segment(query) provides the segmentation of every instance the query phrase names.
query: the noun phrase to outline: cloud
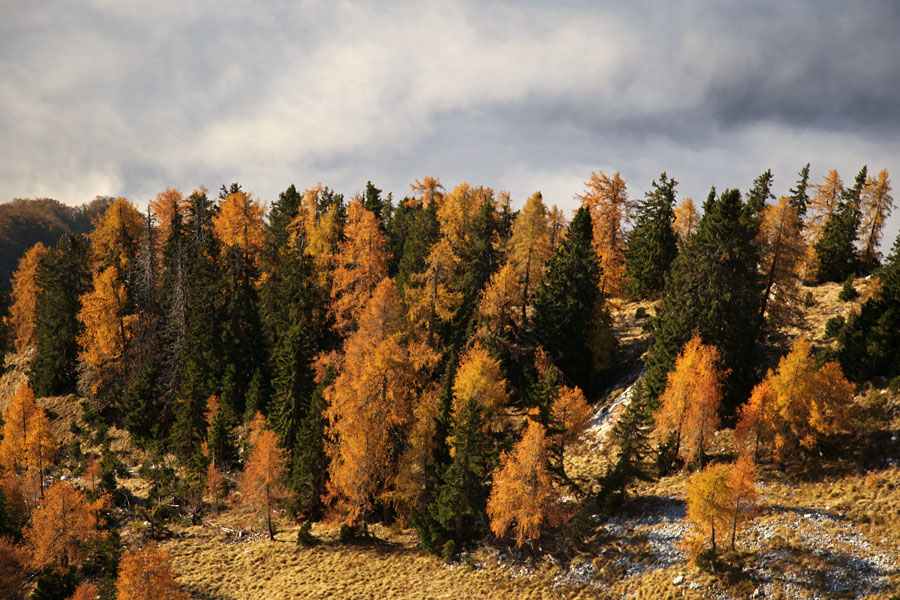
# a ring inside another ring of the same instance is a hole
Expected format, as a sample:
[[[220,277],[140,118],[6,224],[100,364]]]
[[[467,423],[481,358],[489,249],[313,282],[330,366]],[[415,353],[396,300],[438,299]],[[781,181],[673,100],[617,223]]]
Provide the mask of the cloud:
[[[774,169],[779,193],[787,190],[801,166],[810,161],[817,176],[835,167],[849,180],[862,164],[894,171],[900,152],[894,134],[900,127],[900,39],[895,35],[900,9],[891,2],[808,1],[795,3],[669,2],[647,0],[626,5],[586,2],[273,2],[264,9],[252,2],[34,3],[13,6],[0,29],[0,199],[45,195],[76,204],[99,194],[121,194],[141,203],[168,185],[212,188],[234,179],[270,200],[291,183],[309,187],[319,181],[351,195],[368,180],[401,196],[414,178],[432,173],[450,184],[464,180],[511,191],[519,203],[537,188],[550,200],[569,205],[592,169],[621,170],[638,196],[663,169],[682,182],[682,194],[703,197],[710,185],[746,187],[765,168]]]

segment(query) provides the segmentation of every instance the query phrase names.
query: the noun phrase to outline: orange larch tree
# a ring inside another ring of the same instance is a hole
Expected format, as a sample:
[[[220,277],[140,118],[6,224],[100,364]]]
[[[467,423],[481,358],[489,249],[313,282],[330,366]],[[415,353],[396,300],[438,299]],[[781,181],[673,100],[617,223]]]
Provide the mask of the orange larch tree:
[[[43,409],[38,408],[32,417],[26,441],[26,450],[30,469],[36,472],[39,482],[40,496],[44,498],[44,474],[48,466],[52,464],[58,452],[58,444],[50,428],[50,424]]]
[[[855,391],[853,385],[846,379],[837,363],[829,362],[817,369],[810,341],[803,336],[795,341],[790,352],[781,359],[775,372],[770,372],[766,379],[769,386],[764,402],[754,396],[749,407],[748,423],[759,412],[760,423],[756,431],[771,430],[773,439],[775,455],[778,460],[784,460],[800,447],[810,450],[825,437],[850,430],[851,402]],[[761,408],[754,408],[754,400],[762,404]]]
[[[679,240],[683,242],[699,230],[699,225],[700,217],[695,204],[691,197],[685,197],[674,210],[675,219],[673,224],[673,228]]]
[[[548,442],[543,426],[535,421],[529,421],[526,431],[511,453],[504,453],[501,458],[501,465],[494,473],[491,493],[487,503],[487,512],[492,532],[498,537],[503,537],[511,527],[515,529],[517,546],[521,546],[538,538],[543,527],[557,525],[565,519],[559,503],[560,495],[553,483],[549,468],[549,457]]]
[[[832,169],[824,176],[823,183],[814,186],[815,194],[810,198],[807,210],[807,216],[804,226],[805,241],[807,250],[802,272],[803,281],[814,280],[818,267],[815,245],[821,236],[828,219],[841,202],[844,185],[837,171]]]
[[[252,511],[257,517],[264,514],[270,541],[274,539],[274,529],[272,523],[272,512],[287,495],[284,480],[287,468],[287,453],[279,444],[277,434],[270,429],[263,429],[257,439],[238,485],[241,506]]]
[[[760,311],[760,315],[777,325],[797,325],[802,323],[801,299],[800,295],[801,273],[807,250],[802,234],[802,224],[790,197],[784,196],[779,199],[777,204],[767,205],[764,209],[757,238],[757,243],[760,249],[760,274],[765,285]]]
[[[251,194],[243,191],[229,193],[219,206],[219,210],[212,218],[215,235],[227,246],[233,246],[241,249],[246,256],[256,256],[261,249],[264,242],[264,223],[265,205]]]
[[[410,340],[403,328],[402,307],[394,280],[386,279],[379,284],[359,318],[359,328],[347,340],[344,347],[343,368],[336,380],[325,392],[329,405],[325,412],[330,424],[329,431],[332,441],[326,449],[331,461],[330,468],[329,495],[335,502],[335,509],[350,525],[356,525],[372,503],[375,495],[390,496],[390,490],[386,488],[394,478],[396,463],[393,457],[402,437],[401,433],[412,422],[417,400],[429,379],[430,372],[437,364],[437,354],[426,345]]]
[[[6,599],[15,600],[22,598],[24,594],[27,571],[24,567],[26,559],[22,548],[9,537],[0,537],[0,587]]]
[[[83,562],[88,548],[98,536],[90,506],[81,491],[69,481],[58,481],[48,488],[39,508],[33,512],[30,523],[26,527],[24,533],[25,545],[29,553],[31,566],[37,569],[51,567],[57,570],[64,570],[71,566],[80,566]]]
[[[187,218],[190,201],[184,197],[180,190],[168,187],[164,191],[159,193],[149,204],[151,215],[156,221],[158,245],[164,247],[171,234],[171,226],[173,219],[176,214],[180,215],[183,220]]]
[[[488,351],[476,342],[461,359],[454,381],[453,388],[452,410],[454,415],[460,416],[470,400],[475,400],[485,422],[495,430],[499,427],[499,416],[509,403],[509,391],[499,360],[492,357]]]
[[[633,202],[628,198],[626,184],[617,171],[611,178],[607,176],[601,171],[593,172],[585,185],[585,192],[578,197],[590,210],[593,228],[593,241],[601,268],[600,289],[603,294],[610,296],[618,296],[622,294],[622,282],[624,277],[625,263],[624,251],[625,245],[625,226],[632,216]]]
[[[699,335],[695,335],[685,346],[681,354],[677,357],[674,368],[669,374],[666,388],[660,398],[660,407],[655,416],[657,434],[662,442],[673,440],[676,453],[682,457],[687,465],[699,456],[702,464],[704,446],[719,425],[718,411],[722,396],[722,383],[727,373],[722,366],[718,351],[714,346],[702,344]]]
[[[694,474],[687,483],[687,522],[691,528],[684,541],[691,563],[696,562],[702,552],[706,540],[709,539],[712,557],[713,568],[717,549],[717,537],[721,538],[731,524],[733,513],[732,495],[728,484],[732,469],[728,464],[713,464]]]
[[[96,396],[104,384],[114,377],[122,365],[122,361],[137,315],[126,315],[127,296],[124,284],[120,281],[116,267],[111,266],[94,274],[92,289],[81,296],[82,307],[77,319],[85,326],[78,338],[80,348],[79,358],[88,369],[81,374],[80,381],[86,392]]]
[[[15,338],[14,342],[17,352],[23,352],[35,346],[35,325],[34,320],[38,293],[37,274],[37,268],[41,258],[49,251],[42,243],[38,242],[24,253],[19,261],[17,270],[13,274],[11,291],[10,320]]]
[[[738,419],[733,432],[741,454],[747,453],[752,442],[754,461],[758,460],[760,444],[772,439],[775,433],[771,430],[772,414],[773,391],[771,383],[771,369],[766,378],[754,387],[749,400],[738,408]]]
[[[501,339],[520,330],[523,324],[518,307],[524,303],[524,292],[512,263],[506,262],[503,267],[493,274],[482,294],[477,311],[480,323],[479,334],[488,337]]]
[[[216,468],[214,460],[210,459],[207,467],[206,476],[206,482],[204,490],[206,495],[212,496],[217,515],[220,511],[220,500],[225,497],[226,489],[226,484],[223,474]]]
[[[89,236],[93,270],[97,271],[112,266],[117,267],[119,273],[127,273],[134,262],[144,230],[144,221],[142,216],[135,206],[123,198],[118,198],[110,205],[99,219]]]
[[[159,550],[154,545],[135,551],[126,551],[121,560],[116,586],[117,600],[189,600],[190,596],[182,590],[176,581],[168,552]]]
[[[758,501],[758,491],[756,486],[757,474],[756,463],[746,455],[742,455],[734,463],[728,477],[727,483],[730,494],[731,516],[731,549],[735,550],[735,542],[738,529],[752,518],[756,513]]]
[[[97,586],[91,582],[86,581],[79,584],[72,596],[71,596],[66,600],[97,600],[100,596]]]
[[[437,214],[441,237],[446,239],[455,251],[464,246],[468,239],[467,226],[479,209],[486,203],[496,206],[493,189],[484,187],[473,187],[464,182],[455,187],[450,193],[443,195],[441,202],[437,206]]]
[[[864,235],[861,259],[864,266],[870,269],[877,265],[877,254],[883,228],[885,223],[893,208],[892,188],[887,170],[881,170],[876,177],[868,177],[861,195],[861,210],[862,214],[861,229]]]
[[[3,416],[2,439],[0,443],[0,464],[11,473],[16,474],[21,470],[27,470],[28,465],[27,441],[31,425],[38,408],[35,402],[33,392],[27,384],[21,384],[12,398]]]
[[[512,224],[508,248],[508,258],[520,280],[522,287],[520,320],[524,323],[527,317],[526,308],[531,296],[542,280],[545,265],[551,254],[550,229],[541,193],[537,192],[528,199],[525,205]]]
[[[339,244],[339,251],[336,255],[331,290],[332,303],[329,310],[334,317],[336,329],[340,332],[347,333],[352,330],[355,317],[360,313],[376,287],[388,274],[389,251],[387,239],[379,224],[375,214],[365,208],[360,198],[356,198],[348,206],[347,222],[344,228],[345,239]]]
[[[452,319],[463,300],[461,293],[453,288],[453,281],[459,261],[447,239],[442,238],[432,246],[426,259],[424,272],[411,275],[409,284],[405,289],[405,301],[408,307],[408,318],[415,325],[425,330],[432,341],[441,323],[446,323]]]

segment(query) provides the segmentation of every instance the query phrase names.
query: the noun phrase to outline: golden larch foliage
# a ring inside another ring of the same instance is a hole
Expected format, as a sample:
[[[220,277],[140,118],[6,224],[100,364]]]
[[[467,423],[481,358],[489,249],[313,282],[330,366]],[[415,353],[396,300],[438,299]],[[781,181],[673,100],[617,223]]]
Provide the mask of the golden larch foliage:
[[[393,458],[398,447],[398,433],[412,420],[417,400],[438,360],[437,355],[428,345],[409,340],[402,328],[402,307],[394,280],[385,279],[377,287],[359,318],[359,328],[345,341],[343,367],[335,382],[325,391],[329,405],[325,412],[330,424],[329,431],[332,441],[326,449],[331,459],[329,495],[336,502],[335,511],[350,524],[355,524],[371,505],[375,494],[387,495],[390,491],[386,487],[393,479],[396,462]]]
[[[92,383],[92,392],[96,393],[102,382],[104,369],[118,367],[125,351],[137,315],[124,316],[127,298],[124,284],[119,279],[116,267],[111,266],[94,274],[92,289],[81,296],[82,308],[77,317],[85,327],[78,337],[79,357],[86,365],[97,373]]]
[[[667,386],[660,398],[660,407],[655,416],[657,436],[663,441],[674,438],[677,451],[687,465],[699,456],[702,460],[705,445],[719,425],[718,411],[722,396],[722,382],[727,373],[722,367],[718,351],[714,346],[702,344],[699,335],[695,335],[687,344],[676,360],[674,368],[668,375]]]
[[[680,241],[685,241],[698,230],[699,226],[700,217],[693,199],[689,197],[685,197],[674,210],[675,219],[673,224],[673,228]]]
[[[557,397],[554,401],[551,408],[551,414],[554,422],[561,431],[560,440],[564,447],[577,441],[586,429],[593,416],[593,411],[582,390],[578,386],[573,387],[563,386],[558,391]]]
[[[760,272],[765,286],[761,310],[764,316],[776,326],[801,325],[803,321],[800,291],[802,271],[807,250],[801,231],[801,222],[796,210],[791,204],[791,198],[782,196],[777,204],[767,205],[763,212],[757,242],[760,249]]]
[[[732,511],[731,522],[731,549],[735,550],[735,541],[738,530],[744,526],[755,516],[758,507],[757,470],[755,462],[749,456],[743,455],[737,459],[733,465],[727,481]]]
[[[562,210],[559,209],[554,203],[547,213],[547,218],[549,233],[549,244],[552,250],[555,250],[565,235],[568,223]]]
[[[773,438],[774,434],[771,428],[771,416],[774,394],[771,383],[771,370],[767,377],[753,388],[750,399],[738,408],[738,419],[733,432],[741,454],[749,452],[752,443],[754,461],[758,459],[759,445]]]
[[[75,485],[67,481],[58,481],[48,488],[40,505],[34,512],[29,523],[24,530],[25,545],[29,553],[31,566],[37,569],[49,567],[62,571],[72,566],[81,566],[86,555],[87,550],[99,534],[94,527],[95,520],[90,507],[83,494]]]
[[[27,571],[24,567],[26,560],[23,549],[8,537],[0,537],[0,588],[4,597],[13,600],[23,597]]]
[[[381,229],[375,214],[365,208],[361,200],[357,197],[348,206],[347,222],[344,229],[345,239],[339,244],[339,252],[335,257],[331,291],[332,303],[329,309],[334,318],[337,331],[347,334],[352,328],[354,319],[362,310],[377,285],[387,276],[390,252],[385,234]]]
[[[436,387],[432,387],[420,396],[416,403],[408,433],[406,445],[397,463],[397,470],[393,483],[393,489],[386,496],[401,517],[406,517],[418,506],[425,490],[427,467],[432,462],[435,445],[435,435],[437,420],[439,413],[439,395]]]
[[[425,176],[422,181],[416,179],[410,186],[414,196],[408,200],[420,206],[426,206],[433,201],[439,206],[443,199],[444,195],[443,188],[439,178]]]
[[[548,442],[542,425],[530,420],[526,431],[511,453],[504,453],[501,457],[501,466],[494,472],[491,493],[486,506],[492,532],[498,537],[504,536],[511,527],[515,530],[517,546],[521,546],[538,538],[542,528],[559,524],[566,518],[559,504],[560,494],[554,486],[549,469],[549,457]]]
[[[287,491],[284,485],[284,478],[287,471],[287,452],[279,446],[277,434],[270,429],[263,429],[257,439],[239,482],[240,505],[260,517],[265,516],[269,539],[274,541],[274,529],[272,523],[272,512],[287,495]]]
[[[85,581],[79,584],[72,596],[69,597],[68,600],[96,600],[99,596],[99,591],[97,587],[94,583]]]
[[[172,221],[175,215],[179,214],[184,221],[187,217],[187,211],[189,202],[178,189],[168,187],[162,192],[158,193],[156,197],[149,203],[151,214],[155,218],[158,234],[157,238],[160,246],[164,246],[171,234],[171,229]]]
[[[217,469],[213,460],[209,460],[206,472],[206,482],[204,490],[204,494],[212,498],[217,514],[219,514],[221,501],[225,498],[227,491],[225,479],[221,472]]]
[[[545,264],[552,253],[550,237],[550,227],[547,219],[546,208],[543,202],[541,193],[537,192],[528,199],[525,205],[512,224],[508,248],[508,259],[522,283],[521,313],[520,318],[524,323],[526,317],[526,307],[533,293],[543,278]]]
[[[691,528],[683,542],[691,562],[695,563],[708,539],[714,560],[717,547],[717,540],[727,532],[732,523],[733,511],[732,495],[728,484],[732,469],[730,464],[713,464],[694,474],[687,483],[687,522]]]
[[[118,198],[112,203],[98,220],[89,236],[92,259],[92,267],[95,271],[106,267],[115,266],[123,272],[127,271],[133,261],[145,228],[143,217],[133,204],[123,198]]]
[[[460,416],[469,400],[474,398],[482,412],[486,423],[496,428],[498,414],[507,406],[509,399],[509,391],[499,360],[492,357],[488,351],[476,342],[461,359],[454,381],[452,407],[453,415]]]
[[[508,262],[492,275],[482,294],[477,311],[480,322],[479,334],[484,336],[500,338],[508,334],[513,334],[522,327],[521,313],[519,307],[524,303],[524,291],[512,263]]]
[[[806,247],[806,255],[801,277],[805,281],[813,280],[818,268],[815,245],[821,236],[826,223],[831,215],[840,203],[844,185],[837,171],[832,169],[824,176],[823,183],[813,186],[816,192],[809,200],[804,228]]]
[[[28,468],[28,460],[27,443],[29,431],[35,415],[38,411],[33,392],[27,383],[23,383],[19,387],[10,402],[3,416],[2,439],[0,443],[0,464],[9,472],[15,474]]]
[[[427,258],[425,272],[413,274],[405,291],[405,300],[408,306],[408,318],[412,323],[426,331],[433,338],[440,324],[450,321],[463,300],[461,292],[453,289],[453,280],[459,260],[447,239],[443,237],[431,247]]]
[[[442,200],[437,207],[437,214],[441,237],[446,238],[452,249],[462,248],[468,241],[467,226],[478,210],[486,203],[496,206],[493,189],[479,186],[475,188],[464,182],[455,187],[452,192],[443,196]]]
[[[58,444],[51,430],[49,422],[43,409],[38,408],[34,414],[29,425],[26,443],[26,447],[29,469],[35,472],[39,480],[40,492],[43,498],[44,484],[44,473],[56,457],[58,450]]]
[[[585,185],[585,192],[578,197],[590,211],[593,228],[593,240],[601,270],[600,291],[607,296],[620,296],[622,292],[622,282],[624,277],[625,263],[624,253],[625,243],[625,226],[632,216],[633,202],[628,198],[626,184],[618,171],[610,178],[600,170],[591,174]]]
[[[23,352],[35,346],[35,327],[34,320],[38,293],[37,272],[38,265],[41,259],[49,250],[39,242],[26,251],[20,259],[16,270],[13,275],[12,281],[10,313],[10,322],[13,330],[15,347],[18,352]]]
[[[249,192],[239,191],[228,194],[219,206],[219,210],[212,218],[215,235],[227,246],[239,247],[246,254],[255,256],[262,247],[264,240],[263,225],[264,227],[265,204],[255,198]]]
[[[117,600],[189,600],[190,596],[182,590],[175,579],[175,574],[172,568],[170,556],[167,551],[162,551],[151,545],[142,549],[134,551],[126,551],[121,560],[116,584]]]
[[[765,426],[773,431],[775,455],[780,460],[784,460],[799,447],[811,449],[825,436],[848,431],[850,418],[850,407],[855,387],[844,377],[838,363],[830,362],[817,369],[809,340],[802,337],[795,340],[790,352],[780,361],[776,371],[767,377],[771,387],[771,401],[767,402],[762,414]]]
[[[864,236],[862,254],[863,265],[876,265],[876,258],[883,228],[885,223],[893,208],[893,198],[890,193],[892,189],[891,184],[887,170],[881,170],[876,177],[868,177],[861,195],[861,210],[862,214],[861,227]]]

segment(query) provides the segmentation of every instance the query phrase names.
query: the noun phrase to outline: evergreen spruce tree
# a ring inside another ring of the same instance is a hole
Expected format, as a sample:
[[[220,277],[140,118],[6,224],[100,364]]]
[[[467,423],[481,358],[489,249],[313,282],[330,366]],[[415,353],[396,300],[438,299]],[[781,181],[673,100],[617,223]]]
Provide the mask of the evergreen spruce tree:
[[[81,309],[81,296],[90,288],[90,274],[88,268],[88,247],[81,236],[67,234],[61,238],[55,249],[48,252],[40,261],[37,272],[38,291],[35,313],[36,354],[32,362],[30,374],[31,386],[37,396],[58,395],[75,392],[77,381],[77,369],[78,347],[76,339],[82,328],[77,316]]]
[[[805,217],[809,201],[809,197],[807,193],[808,185],[810,164],[808,162],[799,173],[799,177],[795,187],[790,189],[791,196],[791,205],[796,211],[801,220]]]
[[[390,240],[392,255],[390,273],[395,276],[401,292],[412,274],[424,271],[426,258],[432,245],[438,240],[439,232],[436,204],[433,200],[424,206],[409,202],[400,204],[395,212],[390,231]]]
[[[856,177],[855,185],[843,192],[840,204],[826,222],[821,236],[814,246],[818,261],[817,277],[820,283],[828,281],[841,282],[860,269],[860,260],[855,245],[861,220],[860,199],[867,174],[867,169],[865,165]]]
[[[570,381],[587,391],[593,390],[596,378],[593,344],[599,329],[609,329],[598,284],[600,272],[592,242],[592,225],[589,210],[583,206],[578,210],[568,228],[566,236],[548,262],[544,278],[534,294],[534,334],[538,342],[550,355],[554,363]]]
[[[293,455],[297,447],[297,438],[300,426],[305,416],[316,386],[312,366],[312,351],[303,323],[298,323],[291,327],[280,339],[274,353],[274,374],[272,382],[273,391],[269,422],[273,430],[279,435],[281,446]]]
[[[209,455],[218,470],[224,471],[233,467],[237,460],[237,446],[233,430],[236,418],[232,413],[229,406],[223,402],[221,402],[215,415],[209,415],[209,420],[207,446]]]
[[[297,214],[302,203],[302,194],[296,190],[296,186],[292,184],[285,191],[280,193],[278,199],[272,205],[265,228],[266,250],[265,257],[266,269],[269,273],[276,268],[279,254],[283,249],[287,248],[290,235],[288,227]]]
[[[675,189],[678,182],[670,178],[663,172],[657,181],[652,182],[653,189],[646,193],[644,200],[638,203],[634,227],[628,236],[625,252],[625,271],[626,289],[631,296],[639,298],[655,297],[663,290],[664,277],[677,253],[677,237],[673,229],[674,217]]]
[[[609,467],[601,482],[601,490],[599,500],[602,509],[610,508],[624,500],[628,486],[636,480],[647,481],[652,480],[652,467],[648,460],[653,452],[650,442],[650,437],[653,427],[653,418],[643,384],[640,379],[633,387],[631,401],[616,422],[612,430],[611,439],[618,448],[619,452],[615,462]]]
[[[310,518],[319,516],[324,508],[322,499],[326,490],[326,480],[329,464],[325,449],[327,421],[324,412],[327,407],[324,390],[333,383],[336,375],[333,369],[329,367],[316,387],[305,409],[298,426],[292,453],[290,480],[290,486],[293,492],[293,511],[298,514],[303,514]]]
[[[485,430],[480,407],[476,399],[471,397],[456,421],[451,442],[453,458],[443,475],[436,501],[432,505],[432,515],[442,534],[436,531],[431,532],[434,537],[426,542],[430,547],[443,553],[446,541],[452,540],[456,548],[465,538],[467,533],[474,533],[476,518],[484,512],[489,492],[487,479],[497,460],[497,454],[494,442]]]
[[[124,416],[124,425],[135,440],[140,444],[144,444],[150,441],[161,439],[165,432],[162,416],[164,411],[160,398],[159,381],[160,371],[157,358],[149,358],[140,368],[123,397],[121,405]]]
[[[363,199],[363,206],[374,214],[379,223],[384,227],[383,214],[384,204],[381,195],[382,190],[379,189],[373,185],[371,181],[367,181]]]
[[[899,234],[883,267],[876,273],[882,284],[880,295],[866,300],[857,316],[851,318],[840,334],[839,341],[839,358],[843,371],[852,381],[863,382],[876,376],[897,377],[900,373],[900,345],[897,340],[900,333],[900,236]]]
[[[673,368],[676,356],[694,333],[700,333],[704,343],[715,345],[731,375],[726,383],[725,410],[732,410],[747,397],[752,380],[750,353],[759,330],[759,311],[762,293],[757,274],[759,255],[755,240],[758,232],[757,207],[743,203],[739,190],[726,190],[716,198],[711,194],[705,205],[698,232],[684,244],[667,277],[662,302],[653,321],[654,339],[646,363],[646,389],[652,407],[665,388],[668,372]]]

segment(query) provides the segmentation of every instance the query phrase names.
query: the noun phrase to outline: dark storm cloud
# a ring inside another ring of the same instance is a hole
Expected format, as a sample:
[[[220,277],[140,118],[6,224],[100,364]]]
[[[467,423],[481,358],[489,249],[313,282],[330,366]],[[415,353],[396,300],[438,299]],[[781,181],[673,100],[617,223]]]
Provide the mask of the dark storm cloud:
[[[588,2],[412,2],[408,3],[278,2],[185,3],[51,2],[14,5],[0,28],[0,197],[46,195],[77,203],[99,194],[123,194],[141,203],[167,185],[216,187],[235,178],[270,201],[291,182],[307,187],[319,181],[348,194],[361,189],[367,179],[401,196],[414,178],[432,174],[451,185],[463,180],[509,190],[519,202],[536,189],[568,208],[592,169],[620,170],[637,196],[662,169],[677,177],[684,195],[703,196],[710,185],[747,187],[761,170],[773,168],[779,193],[787,190],[800,166],[811,161],[815,178],[836,167],[848,181],[862,164],[894,171],[900,154],[900,42],[897,2],[673,2],[648,0],[625,5]]]

